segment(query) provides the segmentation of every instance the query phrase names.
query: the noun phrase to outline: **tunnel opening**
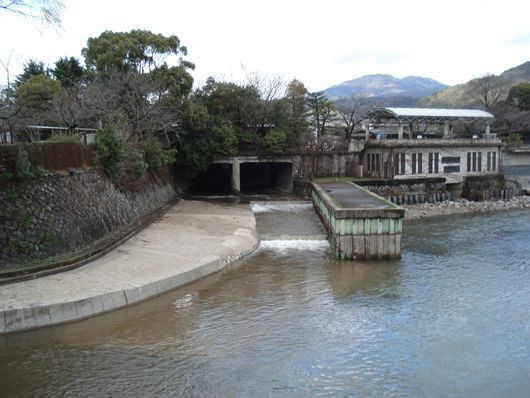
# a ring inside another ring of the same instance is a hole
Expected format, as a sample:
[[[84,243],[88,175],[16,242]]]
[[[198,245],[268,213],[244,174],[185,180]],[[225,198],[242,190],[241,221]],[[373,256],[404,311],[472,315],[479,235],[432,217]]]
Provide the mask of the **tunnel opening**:
[[[215,164],[211,164],[205,171],[198,173],[196,177],[191,180],[187,191],[189,195],[196,196],[225,196],[234,194],[231,183],[232,181],[232,164],[228,163],[217,163]]]
[[[240,164],[240,189],[242,194],[263,194],[286,193],[291,193],[293,190],[292,164],[287,162],[249,162]]]

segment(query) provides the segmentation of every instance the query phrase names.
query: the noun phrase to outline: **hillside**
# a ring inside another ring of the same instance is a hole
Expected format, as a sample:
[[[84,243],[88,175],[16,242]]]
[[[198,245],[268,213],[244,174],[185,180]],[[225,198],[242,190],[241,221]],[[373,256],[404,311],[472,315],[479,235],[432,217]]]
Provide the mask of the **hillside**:
[[[382,74],[371,74],[352,80],[343,82],[337,85],[327,88],[324,92],[329,99],[335,101],[347,100],[353,95],[357,97],[364,97],[374,102],[383,101],[396,105],[404,103],[413,103],[418,99],[432,94],[437,91],[444,90],[447,86],[432,79],[415,76],[410,76],[400,79],[390,75]]]
[[[465,107],[478,108],[482,107],[482,102],[473,88],[481,78],[475,78],[466,83],[456,85],[437,92],[419,100],[416,105],[424,107]],[[499,87],[500,95],[500,99],[503,100],[507,97],[509,90],[512,86],[521,82],[530,81],[530,60],[516,67],[507,70],[495,77],[495,82]]]

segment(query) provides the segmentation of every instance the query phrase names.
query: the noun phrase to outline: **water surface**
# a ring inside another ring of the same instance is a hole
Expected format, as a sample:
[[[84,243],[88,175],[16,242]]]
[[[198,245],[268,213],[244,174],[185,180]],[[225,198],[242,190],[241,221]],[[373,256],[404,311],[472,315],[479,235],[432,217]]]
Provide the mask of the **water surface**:
[[[394,397],[528,397],[530,391],[530,211],[406,222],[403,259],[394,261],[352,263],[332,260],[326,242],[295,233],[297,240],[277,239],[265,242],[255,253],[232,266],[229,270],[192,285],[130,308],[73,324],[0,337],[0,384],[2,397],[105,397],[109,396],[258,397],[269,396],[292,397],[323,396]],[[271,231],[271,222],[282,226],[299,209],[279,210],[257,213],[263,230]],[[295,220],[292,225],[305,224]]]

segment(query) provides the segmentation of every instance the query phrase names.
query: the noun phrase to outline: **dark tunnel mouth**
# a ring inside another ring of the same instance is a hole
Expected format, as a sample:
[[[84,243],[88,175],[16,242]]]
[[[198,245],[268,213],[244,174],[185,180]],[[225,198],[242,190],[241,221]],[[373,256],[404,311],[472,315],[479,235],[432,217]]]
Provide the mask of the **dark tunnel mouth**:
[[[241,193],[246,194],[258,194],[262,193],[267,194],[284,192],[289,191],[288,183],[284,181],[286,172],[291,176],[292,170],[292,164],[285,162],[249,162],[240,164],[240,185]]]
[[[214,163],[209,166],[207,170],[199,173],[195,178],[191,179],[188,187],[187,194],[191,196],[228,196],[241,194],[246,195],[273,194],[288,193],[292,192],[293,187],[292,166],[292,162],[273,162],[262,161],[258,162],[241,162],[235,167],[240,166],[234,171],[234,167],[232,163]]]
[[[193,196],[221,196],[234,195],[231,182],[232,182],[232,164],[228,163],[214,163],[209,166],[208,169],[199,173],[191,180],[187,192]]]

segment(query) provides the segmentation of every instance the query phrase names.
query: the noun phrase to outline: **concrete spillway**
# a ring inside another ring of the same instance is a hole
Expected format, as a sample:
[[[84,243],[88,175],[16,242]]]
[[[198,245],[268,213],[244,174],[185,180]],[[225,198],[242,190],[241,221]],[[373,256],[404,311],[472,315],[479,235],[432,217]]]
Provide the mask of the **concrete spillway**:
[[[336,259],[378,259],[397,258],[401,257],[402,241],[402,229],[405,210],[382,198],[350,182],[335,182],[331,183],[312,184],[312,198],[314,207],[327,229],[332,251]]]

